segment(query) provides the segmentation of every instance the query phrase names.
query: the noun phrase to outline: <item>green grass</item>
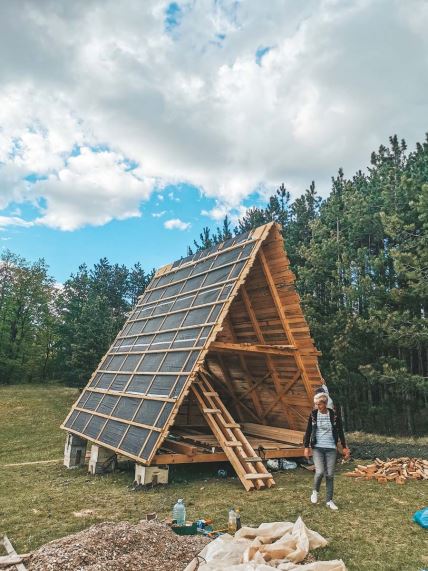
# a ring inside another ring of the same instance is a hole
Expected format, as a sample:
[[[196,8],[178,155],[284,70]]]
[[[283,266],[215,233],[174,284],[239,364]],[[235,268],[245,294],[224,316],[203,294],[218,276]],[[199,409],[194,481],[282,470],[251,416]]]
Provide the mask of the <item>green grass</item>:
[[[58,427],[76,396],[75,390],[60,387],[15,386],[0,388],[0,531],[8,534],[18,551],[25,552],[51,540],[82,529],[96,522],[125,520],[136,522],[149,512],[156,511],[160,517],[170,515],[172,507],[178,497],[185,498],[189,518],[213,517],[218,528],[225,525],[228,507],[232,505],[241,507],[243,524],[257,525],[264,521],[293,521],[300,515],[308,526],[331,540],[328,547],[314,553],[319,559],[342,558],[350,571],[416,571],[428,567],[428,533],[411,522],[413,512],[428,503],[427,483],[410,482],[404,486],[352,480],[343,476],[341,467],[336,478],[336,499],[341,509],[335,513],[328,511],[322,503],[314,507],[308,503],[312,474],[300,469],[275,475],[277,487],[263,492],[246,493],[237,479],[219,480],[215,478],[217,466],[211,465],[177,467],[172,474],[172,482],[169,486],[136,493],[128,489],[133,479],[133,471],[124,464],[122,471],[103,477],[89,477],[84,469],[67,470],[60,464],[2,467],[8,463],[62,458],[64,434]],[[95,510],[89,518],[78,518],[73,513],[84,509]],[[353,435],[352,441],[371,442],[371,435]],[[399,439],[397,443],[406,445],[406,439]]]

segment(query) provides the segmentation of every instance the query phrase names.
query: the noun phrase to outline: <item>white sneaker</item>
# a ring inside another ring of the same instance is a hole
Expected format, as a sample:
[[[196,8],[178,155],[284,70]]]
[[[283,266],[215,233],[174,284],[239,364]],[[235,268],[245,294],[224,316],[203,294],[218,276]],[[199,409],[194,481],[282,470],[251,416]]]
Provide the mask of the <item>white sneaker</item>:
[[[312,504],[316,504],[318,501],[318,492],[314,490],[311,495],[310,499]]]
[[[338,510],[338,508],[335,503],[331,500],[330,501],[326,503],[326,506],[332,510],[334,511]]]

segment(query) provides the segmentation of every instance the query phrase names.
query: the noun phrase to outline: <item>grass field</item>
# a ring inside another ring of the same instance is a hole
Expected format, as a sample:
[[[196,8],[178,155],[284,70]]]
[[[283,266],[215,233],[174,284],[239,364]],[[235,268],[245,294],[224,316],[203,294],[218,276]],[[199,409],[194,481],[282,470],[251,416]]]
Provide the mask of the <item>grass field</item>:
[[[342,476],[340,467],[336,480],[336,500],[341,509],[335,513],[328,511],[323,504],[313,506],[309,503],[312,475],[301,469],[274,475],[277,487],[263,492],[246,493],[237,479],[219,480],[215,478],[217,465],[181,466],[173,471],[171,484],[166,487],[136,493],[129,489],[133,479],[133,470],[125,463],[120,471],[110,476],[91,477],[82,469],[68,471],[61,465],[65,433],[58,428],[76,395],[74,390],[61,387],[15,386],[0,388],[0,531],[8,534],[18,551],[27,552],[48,541],[85,528],[96,522],[127,520],[135,522],[154,510],[161,517],[169,515],[177,498],[184,497],[189,518],[212,516],[219,528],[225,524],[228,508],[233,505],[241,508],[243,524],[257,525],[264,521],[293,521],[300,515],[308,526],[331,540],[328,547],[315,553],[318,559],[342,558],[350,571],[417,571],[428,568],[428,532],[411,522],[413,511],[428,504],[428,484],[419,482],[410,482],[404,486],[352,480]],[[359,434],[352,439],[357,447],[375,445],[377,454],[383,441],[391,448],[417,450],[427,453],[428,440],[383,439]],[[56,459],[58,463],[6,467],[7,464]],[[90,517],[76,517],[74,513],[86,509],[94,510]]]

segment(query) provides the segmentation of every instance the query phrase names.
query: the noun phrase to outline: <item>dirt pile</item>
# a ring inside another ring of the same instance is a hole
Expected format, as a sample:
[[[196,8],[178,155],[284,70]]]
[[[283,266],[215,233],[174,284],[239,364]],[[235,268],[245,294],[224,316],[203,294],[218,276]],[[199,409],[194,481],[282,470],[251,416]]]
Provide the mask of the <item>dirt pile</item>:
[[[80,532],[46,544],[33,553],[30,559],[26,561],[27,571],[124,571],[129,570],[144,571],[182,571],[192,559],[206,544],[209,540],[201,536],[178,536],[166,525],[156,521],[142,521],[135,525],[125,522],[115,523],[111,522],[98,524]]]

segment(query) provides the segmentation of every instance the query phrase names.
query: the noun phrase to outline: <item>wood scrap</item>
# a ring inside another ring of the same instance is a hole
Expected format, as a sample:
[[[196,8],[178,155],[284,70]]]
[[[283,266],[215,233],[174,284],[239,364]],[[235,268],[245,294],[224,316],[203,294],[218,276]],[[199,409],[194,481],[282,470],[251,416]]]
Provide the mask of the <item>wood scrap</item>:
[[[25,555],[12,555],[0,556],[0,569],[8,568],[23,563],[24,559],[29,557],[28,553]]]
[[[22,561],[30,555],[18,555],[12,544],[5,534],[0,541],[0,545],[4,545],[3,546],[7,554],[5,558],[1,557],[5,563],[7,556],[16,560],[13,563],[5,564],[5,567],[10,568],[10,566],[14,566],[17,571],[28,571]]]
[[[409,480],[428,480],[428,461],[422,459],[406,457],[400,457],[402,458],[388,459],[384,462],[377,457],[374,463],[367,465],[357,465],[355,469],[351,472],[346,472],[344,475],[348,477],[367,480],[376,480],[380,483],[386,483],[389,481],[394,481],[398,484],[403,485]]]

